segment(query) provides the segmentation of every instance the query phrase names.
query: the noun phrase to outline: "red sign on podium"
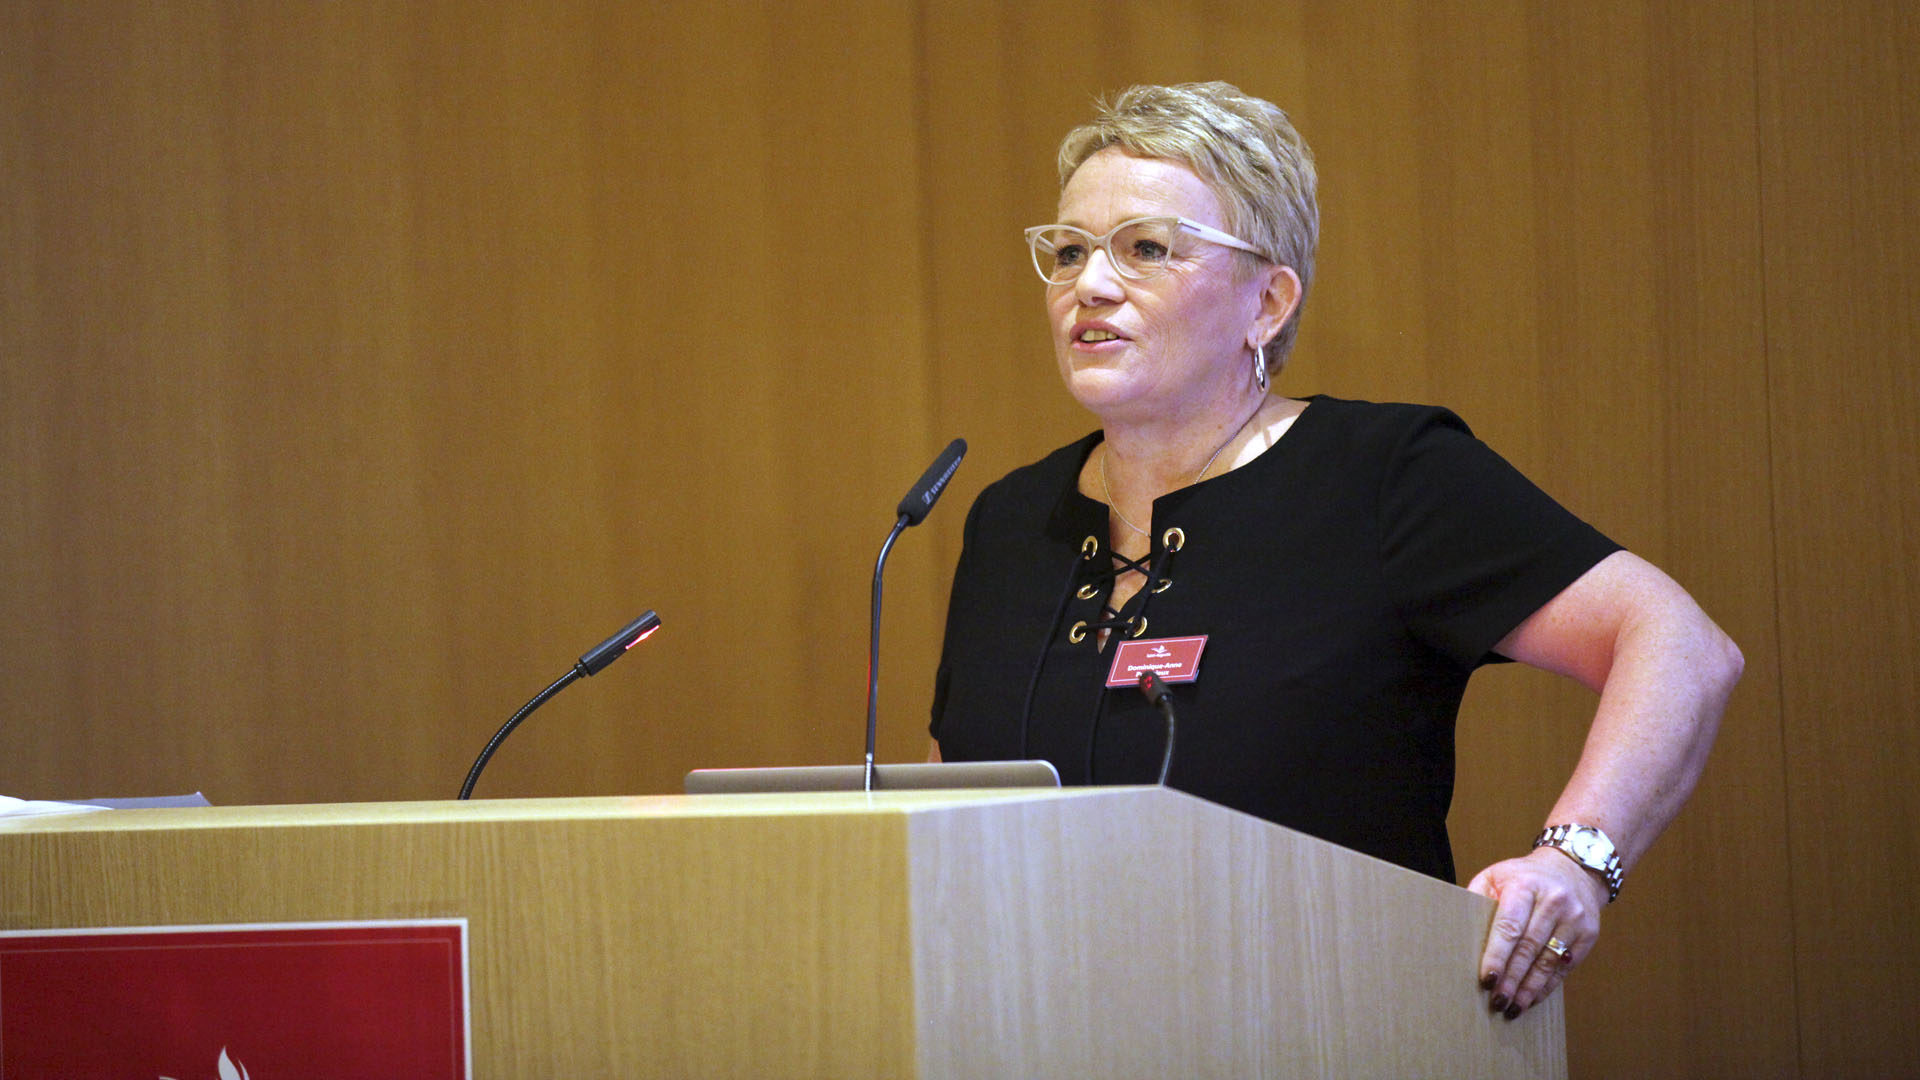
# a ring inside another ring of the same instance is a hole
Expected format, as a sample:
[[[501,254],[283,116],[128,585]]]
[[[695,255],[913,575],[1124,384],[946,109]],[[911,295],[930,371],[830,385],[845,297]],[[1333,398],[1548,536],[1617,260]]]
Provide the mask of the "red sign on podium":
[[[0,932],[0,1080],[130,1080],[269,1080],[398,1077],[467,1080],[470,1070],[466,921],[458,919]]]

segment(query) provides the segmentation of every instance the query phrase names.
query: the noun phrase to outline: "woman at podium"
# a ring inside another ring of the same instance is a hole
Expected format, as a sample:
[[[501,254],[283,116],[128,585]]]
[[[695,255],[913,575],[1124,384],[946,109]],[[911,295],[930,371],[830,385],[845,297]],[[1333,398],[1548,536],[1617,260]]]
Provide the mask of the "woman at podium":
[[[1453,789],[1454,722],[1470,674],[1485,662],[1517,661],[1577,679],[1600,694],[1585,753],[1530,849],[1476,873],[1469,885],[1498,904],[1480,975],[1492,1007],[1512,1017],[1553,991],[1596,942],[1602,909],[1693,788],[1742,661],[1738,650],[1673,580],[1558,505],[1439,407],[1278,396],[1270,383],[1287,359],[1312,278],[1318,223],[1312,155],[1281,109],[1223,83],[1127,89],[1061,143],[1058,218],[1025,233],[1066,391],[1098,418],[1098,430],[987,487],[970,510],[952,591],[931,723],[936,755],[948,761],[1045,757],[1068,783],[1152,783],[1160,773],[1167,725],[1128,673],[1158,663],[1182,720],[1167,782],[1187,792],[1450,881],[1457,880],[1444,824]]]

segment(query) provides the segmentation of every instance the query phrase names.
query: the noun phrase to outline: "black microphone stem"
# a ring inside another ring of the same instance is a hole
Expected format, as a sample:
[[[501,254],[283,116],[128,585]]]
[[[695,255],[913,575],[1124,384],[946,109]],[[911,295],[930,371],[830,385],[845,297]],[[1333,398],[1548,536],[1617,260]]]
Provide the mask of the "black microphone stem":
[[[1139,675],[1138,686],[1150,702],[1159,708],[1165,718],[1167,729],[1163,758],[1157,782],[1162,786],[1166,785],[1174,750],[1176,730],[1175,715],[1168,688],[1155,672],[1148,670]]]
[[[480,774],[497,749],[505,739],[524,719],[572,682],[584,676],[579,668],[573,668],[532,699],[517,712],[501,727],[487,744],[472,766],[460,790],[458,800],[468,800]]]
[[[660,619],[654,611],[648,610],[612,636],[582,655],[569,671],[526,704],[501,727],[487,744],[470,769],[458,796],[459,801],[469,799],[476,782],[488,761],[507,736],[530,714],[575,680],[597,674],[660,627]]]
[[[1176,723],[1174,711],[1169,697],[1164,695],[1159,700],[1158,705],[1166,720],[1167,734],[1163,758],[1157,782],[1161,787],[1166,785],[1174,752]]]
[[[894,543],[911,522],[908,514],[902,513],[883,544],[876,562],[872,588],[871,621],[864,783],[864,790],[870,792],[874,790],[877,731],[877,675],[881,618],[883,569]]]

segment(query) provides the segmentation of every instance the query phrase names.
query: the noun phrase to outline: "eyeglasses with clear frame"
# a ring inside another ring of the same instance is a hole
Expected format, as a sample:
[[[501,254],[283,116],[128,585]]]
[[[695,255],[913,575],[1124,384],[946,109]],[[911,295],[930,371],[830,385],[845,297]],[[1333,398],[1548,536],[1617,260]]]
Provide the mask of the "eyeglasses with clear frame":
[[[1067,284],[1075,281],[1090,260],[1094,249],[1104,250],[1116,272],[1127,279],[1144,280],[1165,272],[1174,253],[1175,239],[1186,235],[1267,258],[1252,245],[1212,227],[1177,216],[1149,216],[1123,221],[1102,237],[1070,225],[1054,224],[1029,227],[1025,232],[1036,271],[1049,284]]]

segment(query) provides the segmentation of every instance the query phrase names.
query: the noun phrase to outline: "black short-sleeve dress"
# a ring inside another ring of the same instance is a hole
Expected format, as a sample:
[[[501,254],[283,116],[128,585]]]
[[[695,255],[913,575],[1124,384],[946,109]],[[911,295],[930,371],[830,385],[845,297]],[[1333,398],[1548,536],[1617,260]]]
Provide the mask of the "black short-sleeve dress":
[[[1447,880],[1455,878],[1445,822],[1453,788],[1453,726],[1468,677],[1501,638],[1618,546],[1542,493],[1444,409],[1315,397],[1274,447],[1240,468],[1164,496],[1153,504],[1153,580],[1117,614],[1149,639],[1207,635],[1198,681],[1171,687],[1180,727],[1168,784],[1196,795]],[[930,728],[946,761],[1048,758],[1068,784],[1153,783],[1165,742],[1165,721],[1135,688],[1105,688],[1114,647],[1075,627],[1101,621],[1112,580],[1106,506],[1077,492],[1077,475],[1100,437],[1097,432],[989,485],[972,506],[952,590]]]

